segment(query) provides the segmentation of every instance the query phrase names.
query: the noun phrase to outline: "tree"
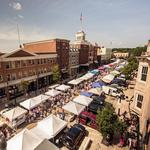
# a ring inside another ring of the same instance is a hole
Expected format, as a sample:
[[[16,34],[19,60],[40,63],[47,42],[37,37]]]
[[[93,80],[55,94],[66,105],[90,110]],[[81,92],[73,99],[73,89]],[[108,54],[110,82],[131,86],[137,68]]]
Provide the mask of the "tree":
[[[28,89],[29,83],[28,81],[21,81],[21,86],[22,88],[24,93],[26,94]]]
[[[117,132],[118,130],[120,134],[123,135],[123,134],[126,130],[127,129],[127,125],[124,121],[120,120],[119,121],[119,117],[117,121],[116,120],[116,124]]]
[[[116,127],[115,123],[116,125],[117,115],[115,113],[114,108],[112,106],[106,105],[106,106],[102,111],[98,111],[97,118],[97,122],[99,131],[101,132],[104,137],[105,137],[109,134],[112,134],[113,136],[114,132],[115,130],[116,132]]]
[[[52,67],[53,79],[54,82],[58,82],[59,81],[61,77],[59,67],[60,66],[56,65]]]
[[[6,140],[4,136],[0,136],[0,150],[6,150],[7,146],[7,144]]]

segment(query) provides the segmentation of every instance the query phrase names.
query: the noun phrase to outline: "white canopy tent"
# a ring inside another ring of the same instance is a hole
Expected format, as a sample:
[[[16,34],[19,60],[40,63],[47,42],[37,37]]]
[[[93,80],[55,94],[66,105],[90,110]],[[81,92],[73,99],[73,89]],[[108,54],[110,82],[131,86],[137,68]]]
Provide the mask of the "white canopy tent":
[[[42,99],[39,99],[43,97],[41,96],[39,96],[37,99],[35,98],[28,99],[20,103],[20,105],[28,110],[30,110],[36,107],[42,103],[42,101],[43,103]],[[44,99],[43,100],[45,100],[45,97],[43,96]],[[48,98],[47,97],[47,99],[48,99]]]
[[[12,138],[7,142],[7,150],[50,150],[48,149],[55,150],[59,150],[56,146],[47,140],[37,136],[29,130],[27,129],[25,129],[23,130]],[[43,148],[45,149],[42,149]]]
[[[91,89],[87,91],[90,93],[92,93],[96,95],[101,95],[102,91],[102,89],[100,88],[91,88]]]
[[[85,108],[86,107],[80,104],[76,103],[75,103],[71,101],[62,107],[63,109],[76,115],[79,115]]]
[[[52,97],[58,96],[57,95],[61,94],[61,92],[54,89],[52,89],[50,90],[44,94]]]
[[[110,83],[115,77],[113,74],[109,74],[105,76],[101,79],[106,83]]]
[[[120,72],[116,70],[114,70],[109,73],[115,76],[120,74]]]
[[[59,86],[61,85],[59,84],[55,84],[53,85],[48,87],[48,89],[54,89]]]
[[[34,100],[41,102],[41,103],[44,102],[49,99],[49,96],[42,94],[41,94],[37,96],[32,98]]]
[[[18,106],[14,108],[3,113],[2,112],[2,116],[8,120],[9,120],[9,124],[8,122],[9,125],[15,127],[13,126],[17,126],[24,122],[26,118],[26,115],[25,115],[27,112],[28,111]],[[16,122],[15,118],[16,119],[19,118]]]
[[[75,79],[68,82],[68,84],[74,85],[78,85],[79,84],[83,81],[84,81],[84,79],[78,78],[79,79]]]
[[[59,148],[54,145],[54,144],[50,142],[46,139],[42,141],[34,150],[61,150]]]
[[[12,138],[7,142],[7,150],[34,150],[37,146],[38,145],[42,142],[42,138],[41,138],[37,136],[27,129],[25,129],[23,130]]]
[[[82,105],[87,106],[93,101],[93,99],[85,96],[84,95],[81,95],[77,96],[77,97],[73,99],[73,101]]]
[[[91,79],[94,75],[95,74],[93,74],[89,72],[90,73],[87,73],[83,76],[79,78],[85,80]]]
[[[63,85],[61,85],[57,87],[56,86],[56,90],[62,91],[66,91],[71,88],[70,86],[62,84]]]
[[[31,131],[37,135],[37,136],[48,139],[54,138],[59,132],[67,126],[67,122],[53,115],[51,115],[41,121],[39,122],[38,122],[37,126],[31,129]]]

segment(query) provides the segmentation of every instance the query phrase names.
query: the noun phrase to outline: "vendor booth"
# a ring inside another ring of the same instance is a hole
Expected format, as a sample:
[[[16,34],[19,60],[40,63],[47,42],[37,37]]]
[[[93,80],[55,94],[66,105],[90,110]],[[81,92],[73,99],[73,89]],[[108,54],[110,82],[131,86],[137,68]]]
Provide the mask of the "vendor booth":
[[[75,102],[82,105],[87,106],[93,101],[93,99],[85,96],[84,95],[80,95],[73,99],[74,103]]]
[[[82,105],[71,101],[62,107],[63,109],[76,115],[79,115],[85,108],[86,107]]]
[[[59,150],[59,148],[58,148],[53,144],[47,140],[40,137],[39,137],[33,133],[29,130],[27,129],[25,129],[23,130],[16,135],[7,142],[7,150],[50,150],[48,149],[53,150]]]
[[[56,87],[56,90],[63,91],[64,92],[71,88],[70,86],[62,84],[63,85],[59,85],[61,86]]]
[[[93,88],[88,91],[88,92],[96,95],[101,95],[102,91],[102,89],[100,88]]]
[[[57,96],[61,94],[61,92],[54,89],[50,90],[44,94],[52,97],[53,97]]]
[[[7,124],[12,127],[16,127],[23,123],[24,121],[25,123],[26,118],[27,110],[24,109],[18,106],[5,112],[1,114],[6,120]]]
[[[50,139],[53,138],[62,130],[67,126],[67,122],[53,115],[51,115],[41,121],[39,122],[38,122],[37,126],[31,129],[32,132],[36,135],[42,138]]]

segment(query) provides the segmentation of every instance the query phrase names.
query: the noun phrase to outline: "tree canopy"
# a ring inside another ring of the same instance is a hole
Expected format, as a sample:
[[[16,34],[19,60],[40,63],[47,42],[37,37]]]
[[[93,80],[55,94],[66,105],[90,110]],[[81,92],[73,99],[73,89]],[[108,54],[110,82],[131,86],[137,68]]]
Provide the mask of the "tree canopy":
[[[103,110],[99,111],[98,110],[97,118],[98,130],[102,133],[103,137],[105,137],[109,134],[113,134],[112,135],[116,132],[119,132],[120,134],[124,134],[123,133],[127,127],[127,126],[123,121],[119,119],[115,112],[114,108],[110,105],[106,105],[106,106]]]
[[[61,77],[59,67],[60,66],[56,65],[52,67],[53,79],[54,82],[58,82],[59,81]]]
[[[107,105],[102,111],[98,111],[97,118],[97,122],[99,131],[100,131],[105,138],[107,135],[108,134],[113,134],[116,129],[116,125],[115,125],[117,117],[117,116],[114,111],[114,108],[111,106]]]

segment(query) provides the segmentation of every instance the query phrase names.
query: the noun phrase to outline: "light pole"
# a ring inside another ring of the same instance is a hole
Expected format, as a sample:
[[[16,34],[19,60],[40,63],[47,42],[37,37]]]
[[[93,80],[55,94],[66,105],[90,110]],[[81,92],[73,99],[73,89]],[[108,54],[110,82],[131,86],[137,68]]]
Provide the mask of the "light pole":
[[[38,83],[39,77],[39,73],[37,73],[37,77],[36,86],[37,86],[36,91],[36,95],[38,95],[38,91],[39,81]]]

